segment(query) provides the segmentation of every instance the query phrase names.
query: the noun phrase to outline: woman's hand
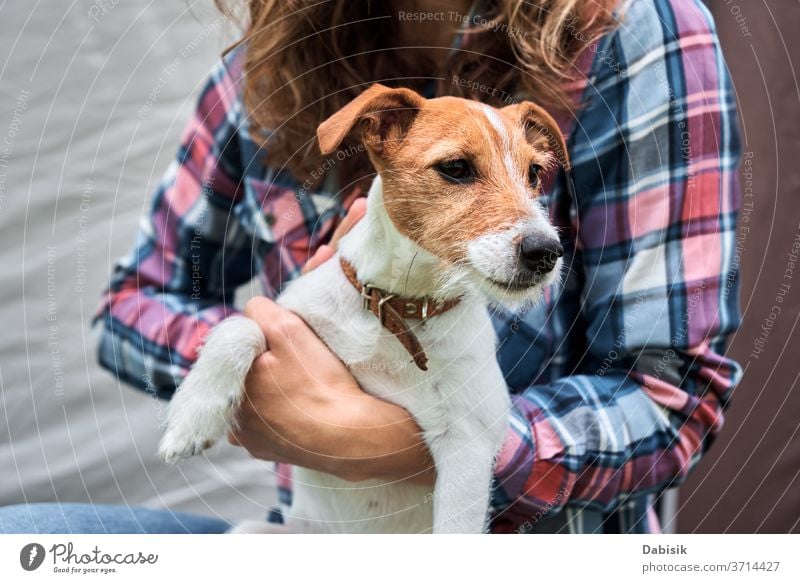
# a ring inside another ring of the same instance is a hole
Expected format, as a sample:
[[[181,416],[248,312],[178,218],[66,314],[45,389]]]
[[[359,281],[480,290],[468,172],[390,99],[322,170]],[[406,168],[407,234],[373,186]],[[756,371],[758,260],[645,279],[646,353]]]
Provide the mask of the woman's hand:
[[[346,367],[299,317],[265,298],[255,298],[247,304],[245,315],[256,321],[264,332],[269,350],[256,360],[246,380],[245,396],[237,416],[237,428],[228,436],[231,444],[244,446],[253,457],[293,464],[329,473],[353,481],[375,478],[412,480],[424,483],[434,483],[434,469],[418,426],[404,409],[364,393]],[[330,245],[322,247],[309,262],[312,269],[332,256],[337,242],[364,215],[366,207],[361,198],[355,202],[334,235]]]

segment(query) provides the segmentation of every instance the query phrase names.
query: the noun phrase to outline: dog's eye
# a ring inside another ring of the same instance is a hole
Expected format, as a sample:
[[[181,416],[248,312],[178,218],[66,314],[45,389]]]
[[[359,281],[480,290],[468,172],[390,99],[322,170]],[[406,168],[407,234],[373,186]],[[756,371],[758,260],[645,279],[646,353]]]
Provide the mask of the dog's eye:
[[[464,159],[456,159],[439,163],[435,167],[436,171],[442,176],[448,180],[460,183],[471,181],[474,177],[474,170],[470,162]]]
[[[540,180],[540,174],[542,170],[541,166],[534,164],[529,167],[529,181],[531,188],[535,189],[538,187]]]

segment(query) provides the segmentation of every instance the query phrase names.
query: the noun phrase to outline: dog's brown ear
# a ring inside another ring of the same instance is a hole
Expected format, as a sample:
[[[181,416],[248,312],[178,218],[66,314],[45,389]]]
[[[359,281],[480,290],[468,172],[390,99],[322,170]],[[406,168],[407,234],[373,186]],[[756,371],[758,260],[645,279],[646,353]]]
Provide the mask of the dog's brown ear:
[[[571,166],[565,141],[557,122],[545,109],[531,102],[525,101],[517,104],[508,106],[503,109],[518,116],[519,120],[524,126],[528,141],[533,144],[545,139],[559,163],[565,170],[569,171]]]
[[[318,127],[317,134],[321,152],[326,155],[337,149],[348,134],[360,123],[362,127],[364,141],[380,154],[384,142],[400,139],[405,132],[424,103],[425,99],[414,91],[403,88],[392,89],[379,84],[374,84],[325,121]]]

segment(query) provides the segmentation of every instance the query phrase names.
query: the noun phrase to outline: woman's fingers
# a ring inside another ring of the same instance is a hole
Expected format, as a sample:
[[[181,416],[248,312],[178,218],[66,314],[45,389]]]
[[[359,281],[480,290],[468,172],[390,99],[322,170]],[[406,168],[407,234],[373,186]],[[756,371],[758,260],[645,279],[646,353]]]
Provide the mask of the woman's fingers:
[[[258,323],[264,330],[264,324],[276,313],[283,310],[275,302],[265,297],[258,296],[248,300],[243,311],[244,315]]]
[[[270,299],[262,297],[257,297],[248,301],[244,311],[245,315],[256,322],[264,334],[269,351],[260,357],[268,361],[274,360],[277,356],[304,350],[317,349],[317,344],[325,346],[303,320],[303,319],[293,312],[286,310]]]
[[[334,248],[328,245],[323,245],[318,248],[316,252],[306,263],[303,267],[302,272],[304,274],[309,272],[318,267],[333,256],[335,252]]]
[[[303,319],[295,313],[285,309],[269,299],[260,297],[249,300],[244,311],[245,316],[256,322],[264,334],[269,350],[260,356],[264,364],[274,364],[279,359],[289,358],[295,360],[299,358],[307,359],[309,363],[314,362],[314,358],[322,358],[333,356],[330,350],[319,338]]]

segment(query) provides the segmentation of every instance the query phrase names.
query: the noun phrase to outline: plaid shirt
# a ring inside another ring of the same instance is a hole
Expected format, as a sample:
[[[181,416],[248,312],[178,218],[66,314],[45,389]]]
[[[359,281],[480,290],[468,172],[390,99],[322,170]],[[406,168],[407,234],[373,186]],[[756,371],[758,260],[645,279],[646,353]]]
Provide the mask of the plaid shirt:
[[[660,529],[651,505],[661,491],[682,482],[720,429],[724,407],[741,372],[737,364],[724,356],[726,338],[739,324],[735,247],[739,146],[734,95],[710,15],[698,0],[635,0],[622,7],[623,22],[591,47],[578,117],[566,125],[578,199],[569,201],[561,180],[551,181],[547,197],[553,220],[563,233],[568,273],[562,284],[549,289],[544,303],[523,313],[497,313],[498,357],[514,400],[509,433],[496,467],[492,527],[493,532],[651,532]],[[214,69],[186,131],[178,155],[154,197],[132,253],[118,263],[95,322],[100,330],[99,361],[122,379],[168,399],[185,375],[208,329],[233,312],[234,290],[257,275],[270,297],[299,274],[305,260],[329,238],[354,196],[344,197],[324,191],[306,192],[291,175],[268,167],[250,134],[242,100],[242,57],[237,50]],[[279,469],[281,502],[290,502],[290,474]]]

